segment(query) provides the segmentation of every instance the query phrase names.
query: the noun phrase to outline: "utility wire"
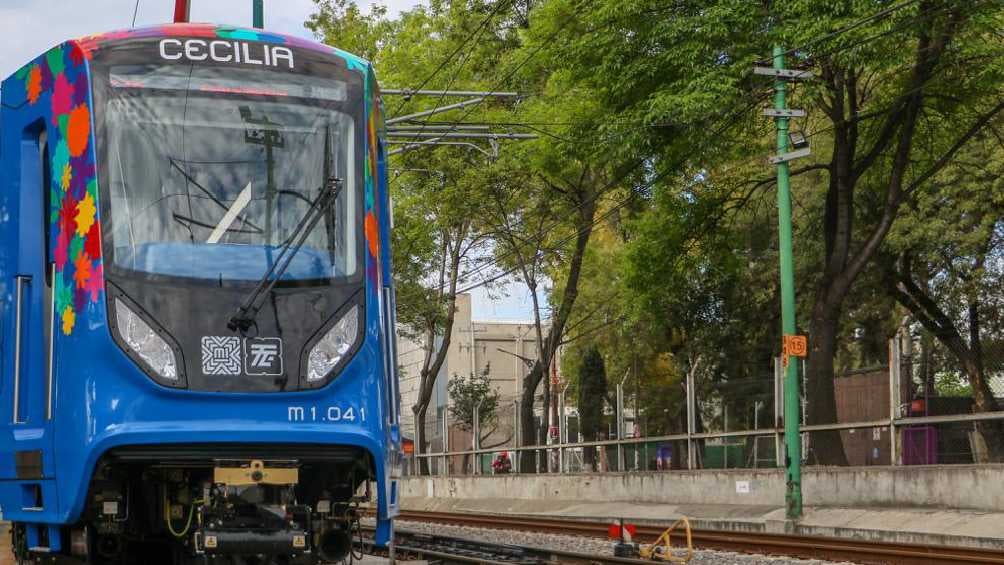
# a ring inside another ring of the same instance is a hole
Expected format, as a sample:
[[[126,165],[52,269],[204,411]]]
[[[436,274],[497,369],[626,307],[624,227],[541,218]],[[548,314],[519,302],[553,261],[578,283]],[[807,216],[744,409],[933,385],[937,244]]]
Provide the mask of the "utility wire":
[[[890,102],[876,109],[871,109],[865,112],[847,117],[852,121],[860,122],[883,115],[897,106],[906,98],[917,92],[926,88],[933,82],[941,77],[932,73],[922,84],[901,93]],[[830,126],[805,134],[806,140],[833,131],[837,128],[831,124]],[[868,40],[872,41],[901,30],[905,26],[916,22],[903,22],[907,25],[901,25],[882,33],[871,36]],[[911,71],[915,64],[911,62],[893,70]],[[851,48],[859,46],[865,41],[860,41],[845,48]],[[978,2],[969,7],[973,10],[981,7]],[[936,12],[932,12],[919,20],[934,16]],[[835,50],[827,54],[839,52]],[[995,0],[990,0],[987,4],[991,3]]]
[[[134,14],[133,14],[131,27],[135,29],[139,5],[140,4],[140,0],[136,0],[134,10]]]
[[[857,28],[869,22],[886,16],[910,5],[915,4],[920,0],[906,0],[860,20],[806,44],[789,50],[790,53],[832,38]],[[688,152],[682,160],[640,187],[636,187],[628,197],[603,214],[587,228],[590,229],[629,203],[637,190],[644,190],[652,186],[670,172],[691,157],[693,152]],[[465,278],[475,275],[501,263],[503,259],[515,254],[514,250],[504,254],[493,261],[480,265],[472,271],[464,274]],[[519,65],[502,80],[506,80],[511,76],[539,51],[559,32],[568,24],[568,19]],[[604,194],[606,189],[618,183],[632,173],[646,162],[647,158],[639,161],[620,177],[596,193],[591,200],[595,200]],[[517,269],[509,269],[504,272],[464,288],[457,292],[466,292],[512,274]],[[453,124],[454,129],[471,114],[478,104],[470,106],[466,113]],[[577,232],[557,243],[554,247],[559,248],[578,236]],[[558,225],[554,224],[537,234],[537,238],[541,238]],[[764,98],[758,98],[751,106],[757,106]],[[579,208],[592,202],[587,201],[576,206]],[[746,112],[751,108],[745,108],[738,117]],[[725,129],[732,126],[731,121]],[[661,124],[665,126],[673,124]]]
[[[630,194],[612,208],[593,220],[590,224],[567,236],[550,247],[553,251],[572,241],[585,230],[590,230],[630,203],[638,192],[648,189],[670,174],[677,172],[677,168],[704,148],[700,145],[695,145],[691,150],[687,152],[666,169],[638,187],[634,187]],[[711,132],[709,138],[717,137],[726,131],[748,112],[760,104],[765,97],[761,96],[756,98],[752,103],[745,106],[737,112],[726,115],[719,114],[720,118],[729,119],[722,127]],[[604,194],[609,189],[616,186],[646,162],[648,157],[640,160],[618,177],[602,187],[590,200],[594,201]],[[471,272],[464,274],[465,278],[483,271],[486,267],[497,266],[505,259],[515,254],[515,250],[510,250],[497,257],[493,260],[476,268]],[[504,277],[517,269],[513,268],[506,272],[492,277],[476,284],[466,287],[457,293],[466,292]],[[531,239],[541,239],[560,224],[560,219],[537,232]],[[589,203],[588,199],[576,207],[579,208]]]
[[[479,38],[493,17],[497,15],[504,5],[513,3],[516,0],[500,0],[486,18],[482,21],[475,33],[469,36],[460,47],[461,50],[472,38],[475,41]],[[466,53],[453,73],[445,88],[436,101],[432,108],[439,107],[445,98],[448,91],[451,88],[469,59],[473,56],[474,50],[472,49]],[[409,144],[419,140],[424,132],[427,124],[432,115],[430,113],[425,119],[421,127]],[[440,67],[416,90],[419,90],[442,68]],[[447,60],[451,59],[459,51],[455,50]],[[401,105],[399,105],[399,110],[408,100],[403,100]],[[456,129],[454,125],[448,133]]]
[[[804,50],[809,47],[828,40],[853,30],[874,20],[883,18],[895,12],[912,5],[916,4],[921,0],[906,0],[896,4],[892,5],[869,16],[860,19],[844,27],[833,31],[825,35],[811,40],[785,51],[783,55],[791,55],[799,51]],[[770,58],[764,60],[772,60],[772,56]]]
[[[906,19],[888,30],[882,31],[849,44],[835,47],[827,51],[813,55],[814,59],[824,57],[852,49],[860,46],[899,32],[911,26],[937,16],[941,13],[951,10],[954,6],[948,5],[944,5],[938,8],[918,14],[912,18]],[[983,7],[979,1],[975,1],[966,8],[962,10],[962,14]],[[991,0],[986,3],[991,3],[995,0]]]
[[[566,213],[575,213],[584,206],[591,204],[600,198],[648,161],[647,157],[639,160],[616,179],[607,184],[589,198],[570,209]],[[469,278],[501,263],[503,258],[514,256],[517,250],[513,249],[463,274],[465,278]],[[611,215],[630,203],[636,193],[632,192],[621,202],[592,223],[589,227],[591,229]],[[458,292],[463,292],[494,281],[509,275],[516,271],[515,267]],[[735,119],[729,123],[729,128],[739,118],[748,111],[762,102],[770,94],[758,96],[752,104],[748,105],[735,115]],[[561,220],[555,220],[551,225],[541,228],[530,240],[542,240],[545,235],[560,225]],[[558,249],[576,237],[578,232],[558,243],[541,251]],[[651,187],[666,174],[661,174],[637,189],[644,190]],[[679,163],[685,162],[693,153],[693,151],[686,154]],[[680,164],[674,164],[668,172],[672,172]],[[447,285],[443,284],[439,290],[443,290]],[[718,117],[725,117],[722,112]],[[712,132],[712,137],[719,135]]]
[[[458,121],[464,121],[483,101],[496,92],[524,66],[549,44],[572,20],[576,14],[595,0],[584,0],[567,18],[534,49],[522,60],[513,68],[502,77],[480,101],[469,106],[464,114],[460,117]],[[442,133],[446,134],[454,132],[457,124],[454,124],[450,129]]]
[[[460,53],[475,36],[480,36],[481,33],[491,20],[507,3],[511,3],[514,0],[500,0],[492,10],[481,22],[474,32],[468,35],[460,45],[444,59],[440,63],[433,72],[422,80],[418,87],[411,90],[415,91],[422,90],[456,55]],[[409,99],[405,97],[392,114],[399,114],[403,107],[408,103]]]

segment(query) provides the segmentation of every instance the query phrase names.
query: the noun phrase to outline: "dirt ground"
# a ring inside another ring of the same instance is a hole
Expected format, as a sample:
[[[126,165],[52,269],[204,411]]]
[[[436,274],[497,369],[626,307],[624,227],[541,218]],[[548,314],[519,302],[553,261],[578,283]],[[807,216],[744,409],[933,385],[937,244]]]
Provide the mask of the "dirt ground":
[[[0,522],[0,565],[16,565],[11,551],[10,542],[10,525],[6,522]]]

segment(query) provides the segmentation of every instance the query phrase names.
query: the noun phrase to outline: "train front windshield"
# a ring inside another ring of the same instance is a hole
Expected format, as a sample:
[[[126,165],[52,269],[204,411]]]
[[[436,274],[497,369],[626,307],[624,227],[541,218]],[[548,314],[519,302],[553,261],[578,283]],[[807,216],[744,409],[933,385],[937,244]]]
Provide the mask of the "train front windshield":
[[[228,281],[259,280],[271,266],[279,248],[294,238],[294,232],[332,178],[343,179],[340,195],[309,235],[281,280],[319,280],[349,277],[357,272],[354,237],[356,232],[354,170],[355,155],[353,119],[346,113],[310,103],[309,95],[320,101],[345,101],[345,87],[341,82],[289,78],[279,83],[268,72],[186,66],[117,66],[110,69],[111,95],[105,106],[105,141],[107,147],[110,212],[113,222],[111,260],[116,267],[144,273]],[[294,89],[300,101],[285,100]]]
[[[268,67],[181,60],[152,62],[148,48],[126,46],[95,56],[95,108],[105,273],[109,296],[109,321],[121,324],[137,319],[171,338],[151,356],[138,362],[153,379],[170,386],[209,391],[264,392],[314,388],[332,380],[361,341],[362,332],[357,326],[364,312],[363,223],[363,77],[318,55],[295,50],[296,64]],[[126,329],[113,331],[124,351],[134,350]],[[168,364],[175,357],[179,377],[163,377],[175,370],[151,370],[149,365]],[[269,349],[269,364],[260,363],[262,356],[248,354],[252,347]],[[277,281],[267,293],[254,290],[265,280]],[[254,298],[257,307],[253,315],[240,308]],[[294,253],[287,265],[282,252]]]

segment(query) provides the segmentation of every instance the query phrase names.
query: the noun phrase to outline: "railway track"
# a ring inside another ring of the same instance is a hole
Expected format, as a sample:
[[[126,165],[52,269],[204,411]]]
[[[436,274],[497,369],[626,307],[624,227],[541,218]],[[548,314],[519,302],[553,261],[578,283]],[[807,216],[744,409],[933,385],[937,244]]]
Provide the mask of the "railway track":
[[[452,537],[417,533],[406,531],[395,532],[395,559],[400,560],[424,560],[445,565],[553,565],[557,564],[578,565],[651,565],[648,561],[610,556],[533,548],[522,546],[488,543]],[[375,555],[386,555],[386,550],[378,551],[371,548],[366,552]],[[364,547],[370,546],[370,540],[366,540]]]
[[[734,532],[694,529],[692,533],[694,548],[815,559],[819,559],[881,565],[920,565],[971,564],[1004,565],[1004,552],[990,550],[878,542],[863,540],[749,532]],[[402,511],[398,519],[409,521],[427,522],[487,528],[596,537],[606,537],[609,524],[604,522],[532,517],[434,512]],[[654,541],[663,531],[662,526],[638,525],[636,540],[643,543]],[[674,545],[684,544],[683,538],[673,535]],[[593,563],[598,561],[597,556],[593,556]]]

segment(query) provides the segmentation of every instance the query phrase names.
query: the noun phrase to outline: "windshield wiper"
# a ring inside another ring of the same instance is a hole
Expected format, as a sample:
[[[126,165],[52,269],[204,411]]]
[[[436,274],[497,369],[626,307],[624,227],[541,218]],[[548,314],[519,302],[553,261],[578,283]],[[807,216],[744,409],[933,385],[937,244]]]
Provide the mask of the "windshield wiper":
[[[246,297],[242,304],[230,319],[227,326],[230,330],[245,332],[255,323],[255,319],[261,307],[258,300],[273,289],[290,265],[292,260],[316,225],[336,200],[343,186],[343,179],[330,177],[310,208],[280,248],[277,256],[251,293]]]

